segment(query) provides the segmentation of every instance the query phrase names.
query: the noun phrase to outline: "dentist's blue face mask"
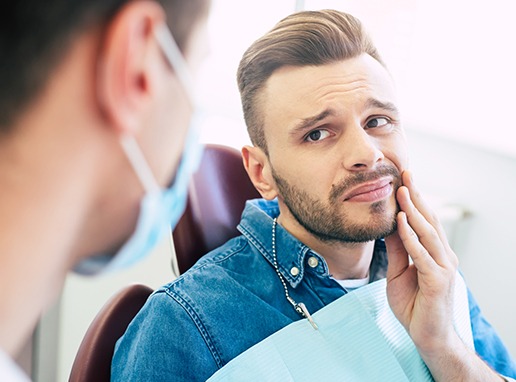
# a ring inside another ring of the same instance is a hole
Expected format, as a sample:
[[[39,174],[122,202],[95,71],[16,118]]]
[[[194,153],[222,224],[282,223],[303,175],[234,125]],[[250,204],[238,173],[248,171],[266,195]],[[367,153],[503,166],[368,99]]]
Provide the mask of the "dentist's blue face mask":
[[[75,273],[90,275],[111,272],[129,267],[142,259],[174,228],[184,211],[186,204],[190,177],[199,165],[203,147],[199,143],[199,111],[193,92],[193,86],[189,69],[170,32],[164,24],[155,30],[155,37],[189,98],[194,110],[191,120],[188,134],[186,138],[181,159],[172,185],[166,189],[162,189],[158,184],[142,152],[133,136],[123,136],[120,142],[132,166],[145,189],[146,193],[141,202],[139,216],[134,233],[115,255],[111,254],[104,254],[87,258],[79,263],[74,269]]]

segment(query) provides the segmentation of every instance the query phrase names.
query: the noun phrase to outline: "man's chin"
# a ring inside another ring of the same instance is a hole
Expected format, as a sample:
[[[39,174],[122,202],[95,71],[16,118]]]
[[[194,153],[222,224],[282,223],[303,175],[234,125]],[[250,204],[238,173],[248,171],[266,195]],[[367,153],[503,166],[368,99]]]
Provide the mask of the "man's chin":
[[[380,216],[377,214],[370,217],[367,222],[352,224],[348,225],[348,238],[352,242],[357,242],[355,243],[374,241],[389,236],[397,230],[396,215],[398,213],[391,213],[389,214],[384,214]]]

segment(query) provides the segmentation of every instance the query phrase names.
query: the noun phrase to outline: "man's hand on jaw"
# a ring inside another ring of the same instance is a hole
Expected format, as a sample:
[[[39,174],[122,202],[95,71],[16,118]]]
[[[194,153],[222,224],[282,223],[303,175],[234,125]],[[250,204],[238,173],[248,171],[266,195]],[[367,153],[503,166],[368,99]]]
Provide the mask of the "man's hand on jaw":
[[[419,352],[437,381],[502,381],[501,377],[493,371],[471,350],[462,342],[454,328],[453,315],[455,279],[457,274],[458,260],[448,243],[445,233],[435,214],[429,208],[414,185],[410,173],[406,171],[402,174],[403,184],[397,191],[396,197],[401,210],[397,217],[398,231],[385,239],[389,262],[387,274],[387,292],[389,303],[395,315],[405,328],[417,347]]]

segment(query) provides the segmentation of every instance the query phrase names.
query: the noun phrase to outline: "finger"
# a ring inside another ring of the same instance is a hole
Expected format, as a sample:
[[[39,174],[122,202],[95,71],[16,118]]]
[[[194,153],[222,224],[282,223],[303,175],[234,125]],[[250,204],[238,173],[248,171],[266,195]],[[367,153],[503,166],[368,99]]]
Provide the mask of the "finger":
[[[433,210],[425,200],[420,192],[416,186],[415,186],[411,170],[405,170],[402,175],[403,185],[407,187],[409,191],[410,197],[414,205],[420,212],[424,217],[434,228],[437,232],[443,244],[447,250],[451,250],[444,229],[441,224],[437,216]]]
[[[398,202],[402,210],[406,215],[403,219],[409,223],[411,229],[417,236],[419,245],[420,245],[433,257],[436,262],[442,266],[449,266],[449,257],[440,237],[434,227],[426,219],[415,206],[412,202],[408,190],[405,185],[398,189],[397,196]],[[410,250],[407,247],[408,254],[412,254]],[[403,241],[403,237],[400,232],[400,236]],[[411,233],[407,231],[407,236]]]
[[[437,271],[438,269],[438,264],[425,247],[421,243],[417,235],[411,227],[407,219],[407,215],[403,211],[398,214],[397,219],[398,229],[398,233],[403,245],[419,272],[426,274]]]
[[[420,192],[414,183],[412,174],[410,170],[405,170],[402,175],[403,185],[408,188],[411,198],[413,202],[416,207],[426,219],[431,223],[434,217],[433,211],[422,196]]]
[[[399,232],[394,232],[394,233],[385,238],[385,242],[387,251],[388,261],[387,275],[386,276],[388,281],[389,281],[397,277],[404,272],[409,265],[409,259],[408,254],[398,233]]]

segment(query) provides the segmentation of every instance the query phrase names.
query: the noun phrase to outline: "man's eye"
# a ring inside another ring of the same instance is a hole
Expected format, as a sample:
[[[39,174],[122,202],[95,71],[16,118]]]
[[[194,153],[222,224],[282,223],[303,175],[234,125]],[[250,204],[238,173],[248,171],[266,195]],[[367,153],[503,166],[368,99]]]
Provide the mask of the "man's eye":
[[[313,142],[320,141],[328,137],[330,134],[327,130],[323,130],[322,129],[318,130],[315,130],[311,132],[306,136],[306,140],[310,142]]]
[[[388,118],[384,117],[376,117],[371,119],[366,123],[366,127],[369,128],[373,128],[384,127],[390,124],[391,124],[391,122]]]

